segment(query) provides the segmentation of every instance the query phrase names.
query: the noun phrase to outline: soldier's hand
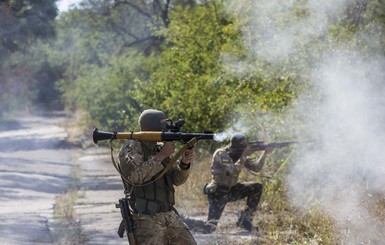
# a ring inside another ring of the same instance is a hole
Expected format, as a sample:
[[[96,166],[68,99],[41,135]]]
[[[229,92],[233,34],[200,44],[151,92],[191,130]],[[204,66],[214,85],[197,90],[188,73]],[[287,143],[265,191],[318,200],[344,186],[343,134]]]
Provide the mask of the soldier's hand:
[[[274,149],[274,147],[266,147],[265,149],[265,153],[268,154],[270,154]]]
[[[187,149],[182,155],[182,162],[187,164],[192,163],[195,157],[195,153],[194,153],[193,149]]]
[[[247,146],[244,151],[243,150],[242,156],[249,156],[255,151],[250,148],[252,147]]]

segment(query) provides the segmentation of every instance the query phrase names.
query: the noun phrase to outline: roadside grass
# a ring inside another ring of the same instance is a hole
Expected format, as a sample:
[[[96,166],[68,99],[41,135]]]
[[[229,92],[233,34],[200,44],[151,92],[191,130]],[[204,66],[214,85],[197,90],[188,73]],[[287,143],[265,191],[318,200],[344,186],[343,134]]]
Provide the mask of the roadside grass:
[[[79,182],[79,166],[75,165],[71,170],[71,180],[70,185],[68,191],[57,197],[55,201],[54,210],[54,222],[52,236],[53,240],[53,244],[57,245],[61,245],[84,244],[86,241],[86,237],[82,233],[82,229],[80,221],[77,217],[76,211],[74,207],[75,202],[79,196],[77,187]]]
[[[90,123],[85,119],[87,118],[86,113],[82,112],[81,110],[77,110],[77,111],[71,114],[67,113],[66,118],[60,125],[59,123],[60,126],[65,128],[68,134],[67,141],[69,143],[81,146],[82,148],[86,148],[93,144],[92,140],[92,133],[89,127]]]

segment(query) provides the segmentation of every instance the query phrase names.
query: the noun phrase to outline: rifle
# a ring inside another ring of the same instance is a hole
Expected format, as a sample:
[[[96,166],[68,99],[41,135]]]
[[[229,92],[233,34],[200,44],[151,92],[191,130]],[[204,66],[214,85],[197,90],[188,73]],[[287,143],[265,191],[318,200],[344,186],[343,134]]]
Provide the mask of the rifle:
[[[181,141],[185,143],[194,138],[198,140],[205,139],[210,140],[214,140],[214,135],[212,132],[196,133],[184,133],[180,132],[180,128],[183,124],[185,120],[181,119],[177,120],[174,125],[171,120],[167,119],[172,122],[168,124],[167,123],[166,128],[170,131],[166,132],[149,131],[133,132],[108,132],[98,131],[97,127],[93,131],[93,140],[96,145],[98,141],[107,140],[122,140],[131,139],[143,141],[153,141],[157,142],[166,141]]]
[[[251,147],[252,150],[257,151],[262,151],[266,149],[267,148],[279,148],[286,147],[293,144],[298,144],[302,142],[295,141],[277,142],[269,143],[265,143],[262,141],[251,141],[247,144]]]
[[[126,197],[124,198],[119,199],[119,203],[116,204],[116,208],[120,208],[122,219],[118,229],[118,233],[119,237],[123,238],[124,234],[125,230],[126,231],[129,244],[132,245],[137,245],[133,232],[135,229],[133,218],[129,208],[129,201],[127,197]]]

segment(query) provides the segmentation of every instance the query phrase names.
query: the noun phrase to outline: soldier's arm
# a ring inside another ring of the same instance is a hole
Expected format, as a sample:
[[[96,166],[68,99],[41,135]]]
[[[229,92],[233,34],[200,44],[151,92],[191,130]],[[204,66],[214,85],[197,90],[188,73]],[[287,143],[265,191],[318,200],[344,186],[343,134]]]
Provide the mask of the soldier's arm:
[[[178,160],[176,165],[174,167],[173,177],[174,185],[178,186],[186,182],[187,179],[189,175],[191,166],[192,163],[195,158],[195,154],[193,150],[191,149],[187,149],[183,154],[181,160]]]
[[[255,172],[260,172],[262,169],[265,163],[266,157],[268,153],[265,150],[262,155],[257,159],[247,158],[245,162],[245,167]]]
[[[171,176],[173,177],[173,183],[176,187],[185,183],[189,175],[190,171],[190,167],[188,167],[188,168],[182,165],[182,168],[181,165],[179,159],[174,166],[172,170]]]
[[[143,151],[140,142],[132,140],[130,140],[122,146],[119,152],[119,164],[122,171],[126,178],[133,184],[141,184],[148,181],[158,173],[163,170],[164,166],[155,156],[149,156],[147,161],[144,160]]]

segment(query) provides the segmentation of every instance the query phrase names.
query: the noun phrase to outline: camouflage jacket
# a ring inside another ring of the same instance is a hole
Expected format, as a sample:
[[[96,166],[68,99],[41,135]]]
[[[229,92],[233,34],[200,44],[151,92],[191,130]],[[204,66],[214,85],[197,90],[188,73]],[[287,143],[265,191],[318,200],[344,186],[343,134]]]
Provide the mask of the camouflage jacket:
[[[140,141],[130,140],[123,144],[119,152],[119,164],[125,178],[131,183],[135,185],[140,185],[145,182],[150,180],[157,174],[162,171],[169,161],[170,159],[168,158],[162,162],[154,157],[159,151],[163,145],[162,143],[158,143],[155,148],[150,150],[150,153],[147,160],[145,160],[144,152],[142,148],[142,144]],[[182,170],[179,166],[179,161],[177,161],[175,165],[171,169],[169,173],[172,178],[172,184],[176,186],[183,184],[187,179],[189,175],[189,170]]]
[[[213,159],[211,168],[212,178],[212,183],[218,186],[224,186],[229,188],[235,185],[238,181],[239,175],[243,167],[251,170],[255,172],[260,172],[264,164],[265,160],[264,158],[257,160],[254,158],[245,157],[241,157],[238,161],[234,162],[229,154],[229,150],[226,146],[225,148],[217,149],[213,155]]]

